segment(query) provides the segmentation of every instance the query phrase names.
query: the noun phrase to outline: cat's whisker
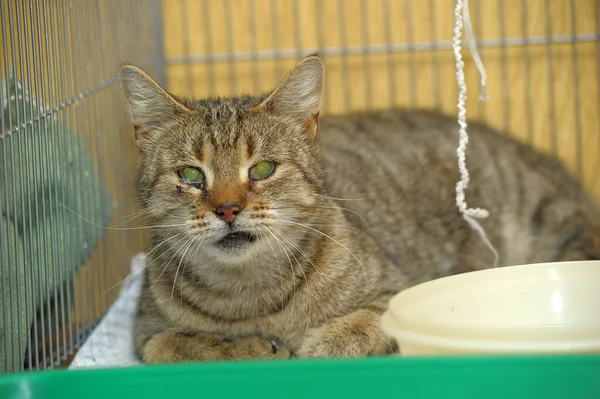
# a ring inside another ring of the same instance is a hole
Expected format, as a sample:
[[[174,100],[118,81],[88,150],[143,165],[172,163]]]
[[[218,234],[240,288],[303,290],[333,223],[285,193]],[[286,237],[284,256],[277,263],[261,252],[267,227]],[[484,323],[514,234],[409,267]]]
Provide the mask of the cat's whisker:
[[[140,211],[136,212],[131,215],[124,215],[123,218],[129,217],[130,218],[124,221],[112,227],[119,227],[124,224],[128,223],[145,214],[149,213],[149,210],[147,209],[143,209]]]
[[[345,224],[330,224],[310,223],[305,223],[308,225],[314,227],[335,227],[339,228],[355,230],[364,232],[368,232],[367,230],[357,227],[352,226]],[[270,208],[274,210],[285,209],[294,209],[292,208]],[[277,220],[277,218],[274,219]]]
[[[254,230],[258,231],[261,235],[267,242],[271,249],[275,258],[278,267],[280,278],[281,288],[280,293],[281,291],[281,300],[282,308],[283,310],[285,299],[284,300],[283,288],[283,275],[281,266],[279,262],[277,254],[275,250],[270,241],[263,230],[262,230],[258,227],[253,227],[253,231]],[[266,226],[262,226],[265,227],[266,229]]]
[[[136,212],[131,215],[125,215],[121,218],[131,217],[129,219],[116,225],[112,226],[113,228],[122,226],[142,216],[147,215],[153,212],[159,212],[165,215],[169,216],[169,214],[163,210],[161,209],[155,208],[151,208],[147,208],[142,210],[138,212]]]
[[[368,231],[370,228],[368,224],[364,218],[357,212],[348,208],[347,208],[340,206],[321,206],[315,205],[310,207],[311,208],[328,209],[340,209],[354,214],[361,219],[361,220],[365,225]],[[295,208],[291,207],[275,207],[273,208],[269,208],[273,210],[296,209]]]
[[[85,222],[97,227],[107,230],[115,230],[119,231],[132,230],[142,230],[164,228],[181,227],[185,227],[188,225],[185,223],[181,224],[161,225],[146,226],[134,227],[125,227],[123,228],[107,226],[103,226],[95,223],[85,218],[61,202],[57,199],[53,199],[67,210]]]
[[[302,249],[297,246],[292,240],[283,233],[281,231],[277,231],[277,233],[291,245],[310,263],[317,271],[321,277],[324,283],[326,283],[325,278],[332,284],[339,288],[343,288],[337,282],[333,280],[320,269],[306,254]]]
[[[309,195],[318,196],[318,197],[330,199],[338,201],[359,201],[369,199],[369,197],[359,198],[343,198],[330,196],[321,194],[313,193],[308,193]]]
[[[182,323],[183,321],[183,281],[187,264],[187,262],[184,262],[184,266],[182,271],[180,283],[180,311],[182,318]],[[197,242],[198,241],[194,242],[195,247],[193,251],[197,251],[204,241],[206,240],[207,236],[204,236],[201,241]]]
[[[288,259],[292,273],[292,285],[293,289],[292,298],[295,298],[296,293],[295,288],[296,288],[295,275],[296,274],[292,264],[291,258],[289,257],[288,250],[274,234],[267,226],[263,224],[263,225],[281,247],[284,251],[284,253]],[[290,312],[290,317],[293,317],[295,302],[296,301],[292,300],[292,306]]]
[[[174,292],[176,285],[178,274],[182,263],[185,259],[185,256],[190,247],[195,243],[194,238],[193,236],[186,248],[183,252],[180,258],[180,260],[174,277],[171,295],[170,298],[169,303],[171,303],[173,298]],[[182,273],[182,277],[183,279],[183,275]]]
[[[192,236],[193,237],[189,237],[185,244],[179,247],[174,253],[169,260],[166,265],[161,272],[154,283],[152,284],[151,289],[152,289],[161,278],[164,273],[170,265],[171,262],[175,257],[180,250],[188,244],[188,241],[191,241],[195,238]],[[186,238],[186,236],[183,237],[183,238],[179,240],[176,244],[171,247],[174,247],[178,245],[178,244]]]
[[[121,284],[132,278],[136,275],[143,272],[146,268],[152,264],[156,259],[149,263],[144,265],[142,268],[131,273],[123,279],[117,283],[110,287],[99,296],[102,297],[110,291]],[[173,236],[171,236],[164,240],[147,253],[140,261],[143,262],[155,251],[161,246],[168,241],[185,233],[180,233]]]
[[[320,269],[306,254],[305,252],[301,250],[298,246],[283,233],[280,231],[276,232],[291,245],[316,269],[324,283],[327,284],[326,278],[333,284],[339,288],[343,288],[336,282],[332,280],[324,273]],[[305,275],[301,265],[299,266],[304,275],[306,281],[306,285],[309,296],[313,294],[309,289],[309,285],[308,280]],[[308,310],[308,315],[306,323],[306,331],[308,331],[310,322],[310,304]],[[318,296],[314,296],[315,299],[318,300]]]
[[[316,300],[318,300],[318,296],[310,289],[310,285],[307,277],[305,273],[304,269],[297,258],[294,253],[290,249],[290,253],[296,262],[297,266],[299,267],[302,274],[306,283],[306,287],[307,293],[309,297],[313,297]],[[311,310],[310,301],[308,301],[307,304],[308,305],[307,310],[307,326],[309,325],[310,319]]]
[[[149,267],[151,265],[156,262],[164,255],[168,252],[170,248],[167,248],[166,250],[159,255],[155,257],[154,258],[151,262],[144,266],[142,270]],[[182,241],[186,237],[184,237],[176,243],[174,244],[176,245]],[[180,233],[175,236],[180,236],[186,234],[184,233]]]
[[[327,209],[340,209],[351,213],[355,215],[361,219],[361,220],[365,225],[368,231],[370,228],[367,222],[362,215],[361,215],[357,212],[348,208],[346,208],[338,205],[336,206],[314,206],[314,208]]]
[[[287,223],[301,227],[303,227],[315,232],[331,240],[347,251],[351,255],[352,255],[361,267],[363,271],[365,279],[365,283],[367,283],[368,279],[367,273],[365,267],[355,254],[345,246],[337,240],[325,233],[319,230],[304,224],[296,222],[283,219],[276,219],[280,222]]]

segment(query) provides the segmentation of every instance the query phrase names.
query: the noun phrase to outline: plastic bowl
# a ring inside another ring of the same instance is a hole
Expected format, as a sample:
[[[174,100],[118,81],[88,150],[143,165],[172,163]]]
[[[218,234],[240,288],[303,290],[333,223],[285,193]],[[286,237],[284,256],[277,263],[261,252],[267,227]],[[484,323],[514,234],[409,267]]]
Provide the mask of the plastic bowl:
[[[505,267],[460,274],[423,283],[405,290],[391,299],[388,309],[381,318],[383,331],[396,340],[403,356],[439,355],[600,353],[600,261],[583,261],[536,264]]]

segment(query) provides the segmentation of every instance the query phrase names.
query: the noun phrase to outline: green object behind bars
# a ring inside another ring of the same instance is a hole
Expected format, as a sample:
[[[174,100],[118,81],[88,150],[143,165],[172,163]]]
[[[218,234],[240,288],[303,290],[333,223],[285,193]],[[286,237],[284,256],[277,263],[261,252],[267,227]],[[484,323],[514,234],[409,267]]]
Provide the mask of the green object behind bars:
[[[1,102],[5,128],[21,125],[17,132],[0,139],[0,208],[2,212],[1,251],[3,292],[0,298],[0,309],[8,309],[15,316],[12,320],[0,314],[0,372],[5,370],[5,358],[9,358],[9,369],[19,369],[29,342],[27,335],[37,311],[48,301],[67,300],[67,295],[57,298],[64,288],[71,289],[74,271],[86,262],[102,237],[104,228],[112,216],[112,201],[96,169],[83,139],[58,120],[58,115],[49,112],[20,82],[10,78],[3,81]],[[56,325],[57,313],[40,315],[46,337]],[[46,115],[23,129],[23,121],[35,120],[39,113]],[[38,325],[38,338],[43,340],[42,325]],[[24,349],[20,353],[12,351],[20,346]],[[17,329],[19,321],[24,328]],[[28,297],[29,309],[25,305]]]
[[[283,398],[287,399],[302,398],[344,398],[389,398],[452,398],[503,399],[600,398],[600,356],[541,357],[450,358],[378,358],[351,360],[308,360],[155,366],[120,369],[40,372],[16,374],[0,378],[0,397],[4,399],[67,399],[71,398],[102,399],[208,398],[226,399],[231,398]]]

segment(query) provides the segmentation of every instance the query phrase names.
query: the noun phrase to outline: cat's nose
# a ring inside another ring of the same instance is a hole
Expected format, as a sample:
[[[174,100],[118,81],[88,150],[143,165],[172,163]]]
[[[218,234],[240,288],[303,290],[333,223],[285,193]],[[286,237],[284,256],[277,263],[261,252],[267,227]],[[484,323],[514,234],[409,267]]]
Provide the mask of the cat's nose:
[[[227,223],[230,225],[233,223],[237,216],[241,211],[241,207],[237,204],[231,201],[227,201],[224,203],[220,204],[215,208],[214,213]]]

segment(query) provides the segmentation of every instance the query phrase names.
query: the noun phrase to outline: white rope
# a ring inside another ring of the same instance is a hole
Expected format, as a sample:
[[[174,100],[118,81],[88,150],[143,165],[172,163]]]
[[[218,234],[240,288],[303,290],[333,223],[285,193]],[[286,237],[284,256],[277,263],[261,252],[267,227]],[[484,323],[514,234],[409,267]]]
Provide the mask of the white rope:
[[[482,240],[494,255],[494,267],[497,266],[499,256],[484,230],[477,219],[487,218],[490,214],[487,210],[480,208],[468,208],[465,199],[465,191],[468,186],[470,177],[466,165],[466,149],[469,139],[467,134],[466,109],[465,104],[467,96],[467,89],[464,72],[464,65],[461,54],[461,37],[464,24],[467,41],[470,51],[481,77],[481,89],[480,100],[488,99],[485,89],[487,76],[482,62],[477,51],[469,16],[468,0],[457,0],[455,11],[455,23],[453,43],[453,49],[456,60],[456,76],[459,90],[458,101],[459,144],[457,150],[458,166],[461,178],[456,187],[456,203],[465,220],[474,230],[478,232]]]

